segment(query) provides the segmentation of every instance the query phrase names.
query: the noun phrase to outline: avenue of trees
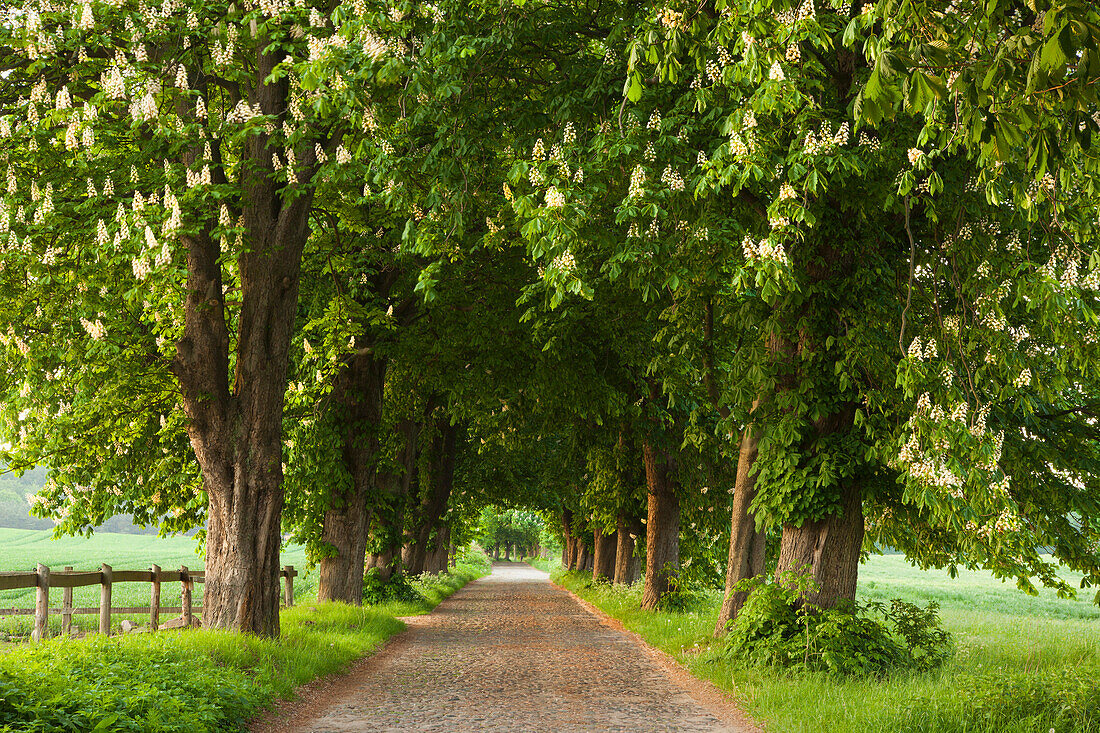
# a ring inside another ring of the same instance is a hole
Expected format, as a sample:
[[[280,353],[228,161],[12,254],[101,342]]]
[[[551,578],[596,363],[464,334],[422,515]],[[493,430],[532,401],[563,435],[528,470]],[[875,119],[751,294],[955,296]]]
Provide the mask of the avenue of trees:
[[[891,546],[923,567],[983,567],[1033,593],[1038,582],[1072,595],[1058,568],[1083,572],[1085,587],[1100,583],[1100,255],[1097,251],[1100,13],[1084,0],[853,0],[708,0],[698,3],[459,0],[420,2],[34,0],[0,6],[0,461],[50,471],[33,511],[78,534],[120,513],[171,532],[204,526],[207,625],[266,635],[278,634],[278,548],[284,532],[305,543],[320,569],[319,598],[361,603],[363,574],[436,572],[466,542],[528,550],[549,544],[539,527],[553,527],[566,565],[614,583],[644,582],[643,607],[688,584],[726,586],[719,635],[747,599],[746,580],[809,573],[800,603],[831,609],[854,600],[860,556]]]

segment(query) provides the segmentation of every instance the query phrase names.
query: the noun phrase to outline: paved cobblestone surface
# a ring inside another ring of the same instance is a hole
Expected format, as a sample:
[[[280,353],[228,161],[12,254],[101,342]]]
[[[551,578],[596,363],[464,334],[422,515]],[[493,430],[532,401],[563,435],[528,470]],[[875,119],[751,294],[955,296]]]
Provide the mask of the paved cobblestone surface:
[[[526,565],[498,563],[491,575],[465,587],[427,616],[410,620],[410,628],[353,682],[346,697],[297,730],[319,733],[358,731],[525,731],[681,731],[686,733],[755,730],[738,724],[736,708],[724,711],[711,703],[709,711],[673,677],[633,636],[605,625],[564,591],[550,583],[546,575]]]

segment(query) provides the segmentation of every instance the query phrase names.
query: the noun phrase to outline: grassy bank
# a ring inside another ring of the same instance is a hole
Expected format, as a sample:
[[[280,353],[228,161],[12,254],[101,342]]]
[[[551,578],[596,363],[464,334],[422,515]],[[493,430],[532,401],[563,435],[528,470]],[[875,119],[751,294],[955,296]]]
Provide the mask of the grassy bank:
[[[932,600],[939,602],[944,626],[953,634],[958,651],[942,670],[929,674],[896,676],[889,679],[839,679],[821,675],[797,675],[771,669],[740,668],[721,656],[711,636],[717,616],[718,594],[707,596],[693,612],[658,613],[639,610],[640,586],[629,588],[592,587],[586,575],[553,573],[556,580],[620,620],[652,644],[673,655],[695,674],[736,692],[749,712],[771,732],[830,732],[903,731],[970,733],[1100,731],[1100,609],[1085,600],[1063,600],[1046,591],[1033,599],[983,573],[964,573],[954,581],[942,572],[925,572],[912,568],[899,556],[871,558],[861,569],[860,596],[862,600],[901,598],[920,605]]]
[[[0,656],[0,731],[139,731],[146,733],[177,731],[235,731],[278,698],[292,696],[295,688],[319,676],[342,670],[353,660],[371,652],[405,625],[394,615],[414,615],[428,611],[467,582],[488,572],[489,566],[483,555],[470,555],[444,576],[413,578],[411,586],[419,597],[400,604],[360,607],[306,601],[281,613],[281,636],[275,641],[217,631],[201,630],[139,634],[107,638],[93,636],[80,640],[55,639],[38,645],[19,645]]]

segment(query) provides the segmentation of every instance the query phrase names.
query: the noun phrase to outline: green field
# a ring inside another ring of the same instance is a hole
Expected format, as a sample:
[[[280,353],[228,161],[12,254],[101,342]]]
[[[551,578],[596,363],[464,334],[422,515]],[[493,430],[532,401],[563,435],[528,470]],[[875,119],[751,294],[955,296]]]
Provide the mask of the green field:
[[[148,569],[154,562],[166,570],[186,566],[193,571],[204,568],[203,559],[196,552],[196,540],[186,537],[161,538],[143,535],[98,533],[89,538],[69,537],[54,539],[50,530],[0,529],[0,571],[33,571],[39,562],[57,571],[71,565],[75,570],[96,570],[105,562],[117,570]],[[303,575],[295,579],[295,598],[307,598],[316,591],[315,575],[305,575],[306,563],[303,547],[292,547],[284,549],[280,565],[294,565]],[[126,583],[113,586],[112,607],[149,605],[149,583]],[[0,608],[34,608],[35,589],[0,591]],[[21,637],[29,634],[32,623],[31,616],[0,616],[0,632]],[[74,607],[97,607],[99,603],[99,585],[74,589]],[[161,603],[165,606],[179,606],[181,590],[177,582],[162,585]],[[93,615],[74,615],[74,624],[83,630],[98,628],[98,617]],[[52,608],[61,607],[61,589],[53,589],[50,596]],[[142,624],[147,617],[119,615],[113,619],[115,625],[125,618]],[[197,606],[201,601],[203,585],[195,584],[193,599]],[[60,618],[51,616],[51,628],[54,634],[60,630]]]
[[[686,665],[693,673],[734,691],[748,710],[771,733],[860,733],[886,731],[974,733],[1100,731],[1100,609],[1091,603],[1094,590],[1085,589],[1078,600],[1059,599],[1046,589],[1033,598],[983,572],[963,572],[954,580],[943,571],[924,571],[911,567],[902,556],[876,556],[861,567],[859,594],[862,601],[900,598],[917,604],[938,601],[944,626],[952,633],[958,651],[942,670],[934,673],[900,675],[887,679],[840,679],[819,674],[796,674],[773,669],[741,668],[713,652],[712,633],[717,615],[718,594],[712,595],[701,609],[691,613],[653,613],[639,610],[640,584],[632,588],[590,587],[581,575],[554,573],[556,578]],[[1080,576],[1065,574],[1076,583]]]

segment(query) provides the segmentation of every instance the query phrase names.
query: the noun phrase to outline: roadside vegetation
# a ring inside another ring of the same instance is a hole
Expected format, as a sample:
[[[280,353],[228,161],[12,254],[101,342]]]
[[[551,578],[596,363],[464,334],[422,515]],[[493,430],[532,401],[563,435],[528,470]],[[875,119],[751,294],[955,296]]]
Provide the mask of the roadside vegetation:
[[[291,697],[296,688],[320,676],[339,672],[354,660],[378,649],[387,639],[405,628],[397,617],[426,613],[468,582],[487,573],[491,563],[477,550],[460,552],[455,568],[438,575],[423,575],[408,579],[408,599],[358,607],[314,600],[316,595],[295,598],[298,605],[281,611],[279,638],[271,639],[216,630],[167,631],[105,638],[94,634],[78,641],[56,638],[40,644],[11,646],[0,657],[0,731],[138,731],[145,733],[235,731],[277,699]],[[134,561],[144,565],[165,557],[159,544],[156,553]]]
[[[747,711],[771,733],[898,731],[936,733],[1100,731],[1100,610],[1087,599],[1061,600],[1050,590],[1030,597],[982,572],[962,571],[954,581],[943,571],[921,571],[910,566],[902,556],[875,556],[861,565],[858,601],[864,604],[898,598],[921,607],[935,601],[943,628],[951,635],[953,652],[938,669],[880,674],[850,674],[784,669],[771,665],[744,662],[729,655],[730,635],[718,640],[712,636],[721,600],[719,591],[698,593],[679,611],[648,611],[639,608],[642,585],[618,586],[592,582],[590,574],[554,571],[553,579],[613,616],[652,645],[674,656],[696,675],[735,693]]]

